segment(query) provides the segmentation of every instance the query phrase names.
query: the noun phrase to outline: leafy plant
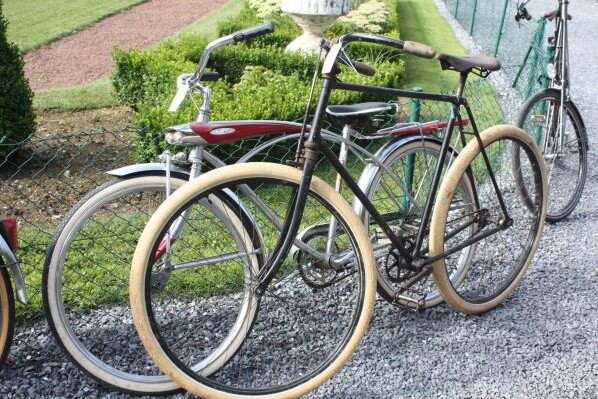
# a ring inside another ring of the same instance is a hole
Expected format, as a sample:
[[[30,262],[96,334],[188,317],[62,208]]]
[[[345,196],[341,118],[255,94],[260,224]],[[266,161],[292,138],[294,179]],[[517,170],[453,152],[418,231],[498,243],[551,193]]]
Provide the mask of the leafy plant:
[[[286,45],[299,34],[300,30],[290,17],[274,13],[268,17],[276,24],[276,33],[257,37],[249,41],[219,48],[211,54],[207,67],[220,73],[222,80],[210,84],[212,88],[212,120],[259,119],[298,120],[303,116],[308,98],[310,83],[317,60],[317,56],[284,52]],[[194,120],[197,112],[188,99],[176,114],[166,112],[175,90],[174,83],[178,74],[193,71],[197,62],[207,43],[205,38],[189,37],[174,43],[166,43],[155,49],[145,50],[115,51],[116,70],[113,79],[118,97],[123,103],[133,106],[138,111],[135,120],[139,133],[136,149],[138,157],[143,160],[153,160],[166,146],[162,132],[165,127]],[[377,69],[376,75],[370,78],[347,71],[341,75],[341,79],[359,83],[398,88],[404,69],[401,51],[369,43],[353,43],[346,49],[351,58],[365,61]],[[254,9],[246,5],[238,16],[219,25],[219,35],[222,36],[263,22]],[[352,91],[335,91],[330,102],[341,104],[382,99],[377,95]],[[386,36],[399,37],[398,28],[384,25]]]
[[[0,156],[9,154],[26,142],[31,134],[35,131],[35,118],[32,107],[33,94],[25,78],[23,71],[23,62],[16,45],[8,42],[6,34],[7,23],[2,14],[2,1],[0,0]]]

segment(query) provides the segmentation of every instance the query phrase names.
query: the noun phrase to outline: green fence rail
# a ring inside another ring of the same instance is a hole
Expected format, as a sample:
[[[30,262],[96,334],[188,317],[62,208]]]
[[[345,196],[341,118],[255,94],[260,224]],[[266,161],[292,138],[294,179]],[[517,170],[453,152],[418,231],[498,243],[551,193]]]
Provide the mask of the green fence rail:
[[[544,70],[545,50],[545,21],[527,21],[517,22],[515,19],[517,0],[443,0],[448,10],[462,26],[472,37],[477,45],[481,47],[485,53],[499,58],[510,81],[518,90],[525,99],[542,87],[537,83]],[[531,12],[536,17],[540,16],[539,12]]]

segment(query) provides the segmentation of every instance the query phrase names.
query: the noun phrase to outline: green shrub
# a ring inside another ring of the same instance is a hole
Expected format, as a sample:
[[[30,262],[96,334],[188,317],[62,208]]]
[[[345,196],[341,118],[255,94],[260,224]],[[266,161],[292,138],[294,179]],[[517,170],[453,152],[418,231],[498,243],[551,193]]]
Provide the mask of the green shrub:
[[[298,36],[302,33],[301,29],[292,19],[289,15],[283,14],[271,14],[264,19],[258,16],[256,11],[247,6],[236,17],[218,24],[218,36],[224,36],[261,23],[265,20],[274,22],[275,28],[274,33],[259,36],[251,39],[246,42],[247,45],[256,47],[269,46],[274,46],[284,48]]]
[[[23,62],[18,49],[14,44],[8,42],[6,34],[7,23],[2,14],[2,1],[0,0],[0,155],[5,156],[26,142],[29,137],[35,130],[35,118],[32,107],[33,94],[28,85],[23,72]]]
[[[284,52],[284,47],[264,46],[266,47],[250,47],[241,43],[220,48],[213,53],[208,64],[214,70],[219,72],[229,83],[234,84],[238,83],[247,66],[260,66],[277,71],[285,75],[289,75],[293,73],[299,73],[305,79],[311,78],[316,64],[316,60],[315,56],[308,56],[298,53],[288,53]]]
[[[112,79],[118,101],[135,109],[140,102],[153,98],[158,94],[175,87],[176,78],[179,74],[193,70],[195,66],[185,58],[180,50],[165,46],[157,50],[143,50],[133,49],[126,51],[115,49],[114,53],[115,67]],[[203,45],[202,50],[205,46],[205,40],[199,40],[198,45]]]
[[[317,56],[283,52],[287,44],[300,33],[297,26],[288,16],[270,15],[277,27],[276,33],[255,38],[249,42],[239,43],[214,50],[210,58],[208,68],[219,72],[223,79],[217,82],[209,82],[212,89],[212,120],[259,119],[298,120],[304,113]],[[193,71],[197,62],[207,43],[204,38],[188,37],[176,43],[165,43],[157,48],[143,51],[135,50],[115,52],[116,71],[113,79],[119,99],[137,109],[135,124],[139,129],[136,151],[139,158],[145,160],[155,159],[166,145],[162,132],[165,127],[195,120],[197,111],[190,100],[186,100],[178,112],[168,113],[168,106],[176,90],[175,83],[177,74]],[[348,70],[340,75],[341,80],[380,86],[398,87],[404,68],[400,50],[367,43],[351,43],[347,50],[351,58],[364,61],[377,68],[375,77],[365,77]],[[220,37],[262,22],[255,11],[247,6],[238,16],[219,25]],[[378,95],[351,91],[337,91],[332,94],[331,103],[342,104],[376,100],[389,100]],[[399,38],[398,28],[384,25],[385,35]],[[338,25],[337,30],[349,28]],[[387,0],[390,5],[397,0]]]

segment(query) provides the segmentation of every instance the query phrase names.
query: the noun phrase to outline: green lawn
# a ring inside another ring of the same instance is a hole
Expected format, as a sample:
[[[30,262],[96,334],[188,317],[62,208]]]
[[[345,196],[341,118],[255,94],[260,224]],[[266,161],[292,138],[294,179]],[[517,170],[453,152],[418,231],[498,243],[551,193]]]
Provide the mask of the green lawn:
[[[82,29],[107,16],[113,14],[137,4],[142,3],[148,0],[56,0],[3,0],[3,13],[8,22],[8,29],[7,33],[8,39],[17,44],[23,53],[37,48],[45,44]]]
[[[399,0],[399,27],[402,39],[414,41],[430,45],[439,53],[448,53],[458,55],[465,55],[466,51],[456,38],[452,30],[438,11],[433,0]],[[454,90],[458,81],[458,74],[451,71],[442,71],[438,61],[420,58],[415,56],[405,55],[406,71],[404,81],[404,88],[421,87],[426,91],[450,91]]]
[[[238,14],[243,7],[243,0],[230,0],[229,2],[218,8],[207,15],[184,28],[166,40],[173,40],[175,41],[184,36],[190,35],[203,36],[207,37],[210,39],[215,39],[217,35],[217,26],[219,21],[228,19]]]
[[[33,104],[36,109],[53,110],[74,110],[93,109],[107,107],[117,104],[114,89],[109,77],[101,79],[84,84],[65,88],[49,89],[36,91],[34,97]]]

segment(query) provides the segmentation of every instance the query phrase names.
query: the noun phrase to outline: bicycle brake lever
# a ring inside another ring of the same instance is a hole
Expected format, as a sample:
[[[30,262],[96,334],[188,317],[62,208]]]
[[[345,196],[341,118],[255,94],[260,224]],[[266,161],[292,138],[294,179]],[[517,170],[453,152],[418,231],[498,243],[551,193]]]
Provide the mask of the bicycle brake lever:
[[[193,74],[180,74],[177,79],[177,92],[170,105],[168,111],[171,112],[176,112],[179,108],[186,96],[189,90],[190,86],[189,81]]]

